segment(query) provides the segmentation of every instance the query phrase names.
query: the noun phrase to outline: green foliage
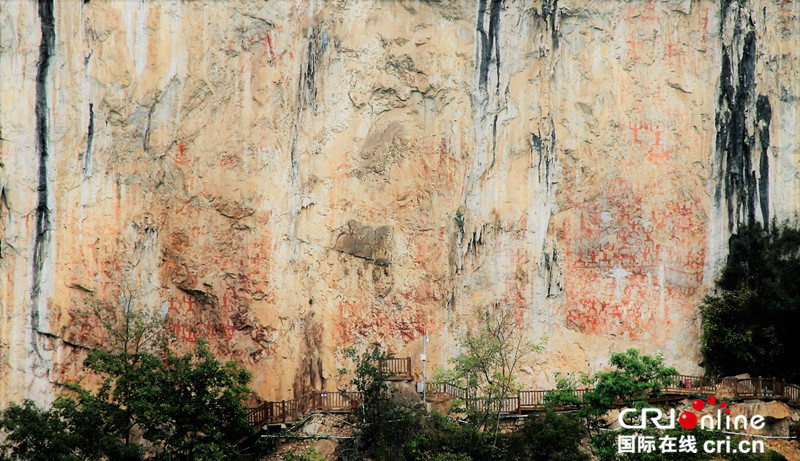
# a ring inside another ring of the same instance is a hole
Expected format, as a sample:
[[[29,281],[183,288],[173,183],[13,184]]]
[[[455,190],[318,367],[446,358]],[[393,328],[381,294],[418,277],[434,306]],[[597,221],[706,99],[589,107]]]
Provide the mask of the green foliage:
[[[522,439],[527,450],[528,458],[533,461],[578,461],[590,459],[588,455],[581,450],[581,442],[586,432],[579,421],[573,417],[559,414],[552,410],[548,411],[539,417],[529,419],[519,434]]]
[[[464,227],[465,219],[463,215],[460,210],[457,210],[455,214],[454,220],[458,228],[460,233],[463,234],[464,230]]]
[[[588,428],[595,428],[602,423],[601,418],[613,405],[617,404],[627,407],[641,407],[646,405],[647,398],[660,396],[662,389],[671,382],[671,376],[677,374],[677,370],[663,365],[663,358],[660,354],[655,356],[639,355],[639,351],[635,349],[628,349],[625,353],[612,353],[609,363],[617,369],[606,372],[599,372],[595,375],[596,383],[593,390],[585,394],[584,399],[585,405],[579,412],[580,416],[585,418]]]
[[[157,339],[162,333],[160,324],[126,309],[120,316],[112,313],[103,322],[109,329],[110,349],[90,351],[83,367],[103,377],[102,385],[93,390],[85,389],[79,382],[68,385],[72,393],[58,398],[51,411],[40,410],[31,402],[26,401],[22,407],[12,405],[3,415],[0,425],[7,435],[5,451],[17,459],[95,460],[106,459],[120,461],[148,459],[163,460],[228,460],[236,456],[236,443],[251,432],[244,403],[249,394],[250,373],[233,362],[222,363],[215,359],[202,338],[197,344],[193,353],[177,356]]]
[[[356,410],[359,423],[356,441],[356,450],[359,456],[369,456],[378,459],[393,459],[394,455],[399,451],[414,431],[418,417],[417,411],[409,406],[395,402],[393,398],[395,391],[388,380],[393,374],[387,365],[391,355],[382,350],[376,344],[359,356],[353,348],[345,351],[346,355],[354,359],[356,366],[351,384],[360,394],[360,404]]]
[[[481,431],[473,425],[466,424],[462,425],[447,417],[434,413],[428,415],[421,419],[415,435],[405,446],[405,456],[393,459],[405,459],[409,461],[427,461],[439,459],[471,460],[568,461],[579,461],[588,459],[588,455],[582,451],[580,447],[585,431],[576,419],[550,411],[543,414],[531,416],[519,431],[498,434],[497,441],[492,433]]]
[[[773,225],[768,231],[756,224],[749,226],[741,226],[739,232],[730,238],[728,259],[717,282],[719,295],[706,297],[701,307],[701,314],[703,322],[702,349],[707,372],[716,375],[731,375],[746,371],[754,375],[785,377],[789,381],[800,381],[800,363],[792,356],[800,347],[800,335],[796,335],[796,325],[800,324],[800,287],[797,276],[800,271],[800,230]]]
[[[207,347],[205,341],[200,339],[193,354],[177,356],[168,351],[166,359],[161,366],[138,373],[134,381],[138,386],[128,406],[134,409],[145,439],[157,446],[163,459],[188,459],[221,460],[228,459],[236,450],[236,442],[251,431],[247,418],[247,411],[244,404],[249,394],[250,373],[233,362],[222,363],[215,359]]]
[[[411,461],[428,461],[436,459],[453,459],[482,460],[499,459],[493,454],[497,451],[491,446],[492,438],[490,434],[480,431],[474,425],[461,425],[449,418],[437,413],[431,413],[420,420],[413,437],[404,447],[405,459]]]
[[[66,422],[59,417],[56,413],[38,408],[32,400],[25,400],[22,405],[13,403],[3,412],[0,427],[7,435],[6,439],[2,445],[2,459],[11,459],[27,461],[75,461],[83,459],[80,455],[80,439],[68,432]]]
[[[450,383],[469,390],[469,398],[456,401],[455,411],[466,411],[469,421],[477,427],[492,432],[496,440],[499,429],[499,421],[502,408],[501,403],[521,389],[516,382],[516,374],[523,358],[530,354],[542,350],[540,345],[525,342],[521,331],[514,325],[510,309],[505,309],[497,313],[487,312],[482,316],[484,321],[477,335],[467,335],[459,339],[459,347],[464,352],[450,359],[451,368],[447,370],[439,370],[433,381],[444,383]]]
[[[570,373],[564,374],[557,372],[555,373],[556,389],[547,391],[543,398],[545,403],[550,407],[581,407],[584,400],[576,395],[576,391],[578,382],[578,378],[574,375]]]
[[[142,459],[144,455],[144,449],[141,445],[131,442],[129,436],[131,428],[128,423],[127,412],[118,405],[111,402],[109,395],[109,383],[105,382],[101,387],[94,392],[84,389],[77,385],[70,386],[75,393],[72,397],[62,396],[55,400],[53,407],[55,412],[67,423],[69,432],[80,441],[80,449],[86,459],[101,459],[105,457],[122,461],[133,461]]]

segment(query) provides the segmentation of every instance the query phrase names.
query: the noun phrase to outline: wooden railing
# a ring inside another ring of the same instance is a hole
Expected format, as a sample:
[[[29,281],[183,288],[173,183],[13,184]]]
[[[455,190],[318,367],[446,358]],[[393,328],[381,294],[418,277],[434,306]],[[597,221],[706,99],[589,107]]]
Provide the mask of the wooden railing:
[[[735,398],[750,398],[781,399],[800,403],[800,394],[798,386],[786,383],[783,379],[758,377],[754,378],[714,378],[698,376],[680,375],[673,375],[671,384],[665,388],[664,394],[715,394],[720,387],[727,388]]]
[[[731,391],[734,398],[748,398],[784,400],[794,404],[800,404],[800,387],[775,378],[714,378],[686,375],[673,375],[667,387],[663,389],[662,395],[648,400],[654,402],[679,399],[686,395],[695,394],[715,394],[718,388],[724,387]],[[315,411],[350,411],[361,403],[361,395],[354,392],[311,392],[290,400],[267,402],[249,411],[248,419],[251,424],[258,427],[268,424],[282,423],[300,420],[304,416]],[[554,390],[523,390],[504,399],[490,402],[484,397],[475,395],[475,390],[469,389],[446,383],[426,383],[426,394],[446,394],[464,401],[468,408],[481,411],[487,408],[505,414],[513,414],[544,409],[546,405],[545,396]],[[411,358],[393,358],[388,361],[386,366],[392,373],[391,379],[411,379]],[[558,392],[570,392],[581,401],[591,388]]]
[[[266,424],[273,424],[297,421],[309,413],[316,411],[349,411],[360,404],[360,394],[353,392],[321,392],[317,391],[305,394],[289,400],[263,402],[259,407],[251,408],[248,414],[248,420],[252,426],[260,427]],[[391,375],[388,379],[393,381],[400,380],[412,380],[411,357],[393,357],[386,360],[384,371]]]
[[[735,398],[751,398],[784,400],[800,405],[800,387],[775,378],[750,378],[744,379],[720,378],[686,375],[672,375],[671,381],[658,397],[653,397],[647,400],[655,403],[683,398],[681,396],[693,394],[713,394],[722,386],[728,387]],[[447,394],[464,401],[468,409],[482,411],[488,407],[495,411],[502,405],[501,413],[508,414],[539,410],[547,407],[545,396],[554,390],[524,390],[501,401],[495,401],[489,404],[486,398],[473,395],[469,390],[450,384],[427,384],[426,389],[428,394]],[[585,394],[593,390],[592,387],[559,392],[569,392],[582,402]],[[570,406],[562,406],[561,409],[566,409]]]
[[[385,371],[391,374],[389,380],[412,380],[411,361],[411,357],[402,357],[400,358],[391,358],[387,359],[384,372]]]
[[[284,423],[298,420],[307,414],[316,411],[349,411],[360,405],[361,397],[359,393],[353,392],[311,392],[290,400],[266,402],[259,406],[251,409],[247,417],[251,425],[259,427],[267,424]]]
[[[447,394],[455,397],[461,399],[465,400],[470,398],[469,389],[459,387],[449,383],[426,383],[426,392],[429,394]]]
[[[713,393],[720,384],[722,383],[723,379],[710,377],[686,375],[673,375],[671,378],[671,383],[665,388],[664,392],[673,392],[681,394],[686,393]]]

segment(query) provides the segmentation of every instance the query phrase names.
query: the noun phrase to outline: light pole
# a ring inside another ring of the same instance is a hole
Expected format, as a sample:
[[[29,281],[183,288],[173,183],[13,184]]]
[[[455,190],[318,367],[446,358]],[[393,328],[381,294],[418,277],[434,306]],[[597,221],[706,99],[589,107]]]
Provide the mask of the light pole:
[[[430,339],[427,336],[427,329],[425,329],[423,339],[423,350],[421,355],[420,353],[420,359],[422,360],[423,366],[422,390],[423,402],[425,404],[427,403],[426,398],[426,363],[427,361],[426,346]]]

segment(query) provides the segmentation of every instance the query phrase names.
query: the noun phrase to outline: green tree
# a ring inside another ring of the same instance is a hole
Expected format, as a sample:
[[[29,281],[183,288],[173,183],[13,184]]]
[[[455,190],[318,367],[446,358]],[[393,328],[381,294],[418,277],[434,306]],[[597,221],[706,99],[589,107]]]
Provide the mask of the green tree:
[[[22,405],[12,403],[2,414],[0,421],[0,427],[6,434],[5,440],[0,446],[2,450],[0,459],[10,459],[26,461],[78,461],[83,459],[79,448],[81,439],[68,431],[68,425],[56,412],[40,409],[32,400],[25,400]]]
[[[522,331],[514,325],[510,308],[496,312],[486,311],[483,315],[483,322],[477,335],[467,335],[459,339],[460,354],[450,359],[451,369],[438,371],[435,381],[442,383],[450,383],[467,389],[468,397],[459,401],[471,420],[478,428],[491,432],[496,446],[500,419],[506,399],[516,395],[520,389],[516,381],[516,376],[522,360],[531,353],[541,351],[541,346],[533,343],[525,342]]]
[[[703,328],[701,348],[707,373],[715,375],[730,375],[744,372],[766,376],[779,376],[795,382],[800,381],[800,362],[794,359],[795,352],[800,349],[800,336],[796,332],[796,325],[800,324],[800,285],[797,281],[800,270],[800,230],[773,224],[769,230],[755,224],[748,226],[740,226],[739,232],[731,237],[727,261],[717,282],[718,295],[706,297],[701,306]]]
[[[93,392],[74,384],[67,386],[75,392],[71,395],[58,397],[54,403],[53,410],[67,425],[67,429],[71,435],[79,441],[79,449],[82,454],[82,459],[94,460],[107,459],[112,459],[120,461],[135,461],[144,458],[144,448],[139,444],[126,441],[124,434],[127,434],[127,412],[118,405],[109,400],[109,383],[106,382]]]
[[[581,449],[581,443],[586,432],[579,422],[573,416],[557,414],[552,408],[537,417],[532,417],[528,419],[519,434],[522,439],[527,450],[528,459],[535,461],[578,461],[590,459],[588,455]]]
[[[672,376],[677,374],[677,370],[672,367],[665,367],[663,357],[659,354],[655,356],[641,355],[637,349],[628,349],[625,353],[612,353],[609,363],[616,369],[605,372],[599,372],[595,374],[596,383],[593,390],[585,394],[584,399],[585,405],[578,414],[586,419],[587,428],[592,429],[602,423],[602,417],[613,405],[621,405],[627,407],[639,407],[646,406],[648,398],[661,396],[662,389],[672,382]]]
[[[221,363],[210,352],[204,340],[200,338],[193,353],[177,356],[168,351],[166,359],[156,367],[148,367],[129,380],[137,387],[127,405],[132,407],[145,438],[158,448],[160,458],[168,460],[192,459],[199,460],[228,460],[236,451],[237,442],[252,431],[247,420],[247,410],[244,404],[249,395],[250,373],[234,362]]]
[[[418,410],[408,405],[397,402],[394,398],[396,389],[388,381],[393,375],[388,366],[388,362],[393,356],[380,349],[376,343],[371,348],[359,355],[353,348],[345,351],[347,356],[355,360],[355,369],[351,384],[360,395],[360,401],[356,411],[359,422],[356,443],[356,450],[360,456],[367,456],[381,460],[395,458],[418,425],[419,415]],[[351,395],[343,389],[342,394]]]
[[[543,397],[545,404],[550,407],[581,407],[583,404],[583,399],[579,397],[577,392],[578,378],[574,375],[570,373],[563,374],[557,371],[555,374],[556,385],[556,389],[548,390]]]
[[[103,378],[99,387],[90,390],[77,383],[68,384],[71,393],[57,398],[51,411],[40,410],[31,402],[25,402],[24,406],[11,406],[3,415],[0,425],[6,434],[5,452],[17,459],[95,460],[110,459],[117,461],[148,459],[167,460],[233,460],[237,454],[236,443],[251,432],[244,403],[249,395],[250,373],[234,362],[223,363],[215,359],[202,339],[198,341],[193,353],[175,355],[160,339],[163,335],[159,321],[126,309],[119,314],[102,310],[97,313],[107,315],[104,323],[110,329],[107,350],[91,350],[83,366]]]

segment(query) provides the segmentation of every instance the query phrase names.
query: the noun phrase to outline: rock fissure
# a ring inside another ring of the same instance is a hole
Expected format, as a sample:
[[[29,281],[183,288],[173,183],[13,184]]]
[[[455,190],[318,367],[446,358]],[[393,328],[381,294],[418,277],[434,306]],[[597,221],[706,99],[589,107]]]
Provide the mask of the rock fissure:
[[[38,13],[41,24],[41,39],[37,64],[35,106],[36,159],[38,164],[37,175],[37,187],[31,285],[31,308],[30,315],[31,329],[38,332],[40,328],[41,314],[40,298],[43,279],[43,269],[47,256],[47,245],[51,228],[51,211],[49,207],[49,185],[48,170],[50,159],[50,153],[48,147],[49,136],[48,125],[48,113],[49,109],[47,89],[50,61],[54,53],[55,37],[54,0],[38,0]],[[33,337],[31,347],[43,359],[37,340]]]

